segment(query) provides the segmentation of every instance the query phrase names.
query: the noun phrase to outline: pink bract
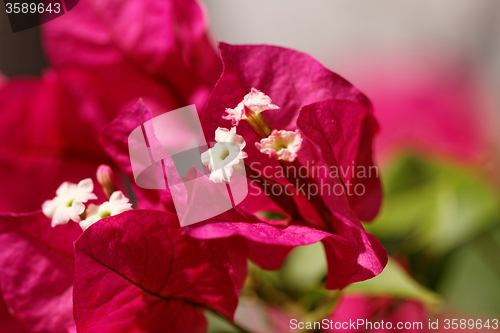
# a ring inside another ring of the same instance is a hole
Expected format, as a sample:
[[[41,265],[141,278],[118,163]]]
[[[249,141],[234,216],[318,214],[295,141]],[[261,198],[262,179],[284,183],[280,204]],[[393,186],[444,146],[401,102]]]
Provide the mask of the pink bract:
[[[230,121],[222,119],[226,108],[234,108],[253,87],[269,96],[280,109],[267,111],[262,115],[275,130],[294,130],[298,128],[316,145],[322,149],[322,156],[329,165],[345,168],[373,166],[372,153],[372,141],[379,128],[374,118],[371,104],[367,97],[346,80],[327,69],[314,59],[306,54],[289,49],[272,46],[258,45],[231,45],[220,42],[219,47],[224,66],[223,72],[201,117],[202,125],[208,142],[213,141],[213,136],[218,126],[231,127]],[[381,186],[378,178],[363,181],[367,188],[365,195],[351,197],[350,202],[358,217],[364,220],[372,220],[378,212],[381,202]],[[243,122],[238,126],[238,133],[244,137],[247,143],[246,153],[263,166],[279,166],[278,162],[272,162],[266,155],[259,153],[254,144],[260,140],[247,123]],[[339,122],[325,125],[320,129],[315,129],[308,125],[315,121],[321,123],[335,119]],[[328,200],[339,200],[332,195]],[[328,139],[323,138],[322,133],[328,134]]]
[[[7,80],[0,78],[0,167],[0,173],[9,174],[0,193],[0,212],[25,212],[37,210],[43,201],[51,197],[57,187],[64,181],[77,182],[82,179],[93,176],[98,165],[110,162],[100,148],[96,140],[100,129],[124,109],[143,97],[159,114],[194,102],[202,109],[221,71],[221,62],[206,36],[206,20],[197,1],[91,1],[81,2],[66,15],[43,26],[43,44],[51,67],[40,79],[22,78]],[[24,189],[31,189],[29,197],[24,194]]]
[[[235,252],[231,245],[240,243],[237,258],[245,257],[252,259],[263,268],[276,269],[280,267],[292,247],[323,241],[326,248],[329,265],[329,271],[326,286],[333,289],[342,288],[350,283],[367,279],[379,274],[387,262],[386,253],[378,241],[364,230],[345,198],[337,197],[333,200],[325,200],[325,207],[330,217],[329,225],[321,227],[328,232],[316,229],[314,225],[309,224],[300,216],[291,216],[297,220],[290,223],[305,224],[309,226],[290,225],[285,228],[272,225],[255,216],[253,209],[247,210],[244,204],[239,208],[220,215],[205,222],[184,229],[190,236],[201,239],[217,239],[224,242],[224,247],[229,251]],[[145,121],[151,119],[151,113],[141,101],[113,121],[102,133],[101,140],[105,149],[126,174],[132,176],[128,151],[128,136],[130,132]],[[173,209],[169,189],[160,191],[138,190],[139,205],[143,207],[155,207],[168,210]],[[349,109],[350,104],[345,108],[346,112],[351,112],[352,116],[346,115],[345,128],[352,129],[365,123],[370,124],[370,119],[362,104],[354,104],[354,110]],[[206,110],[222,113],[226,108],[216,109],[212,100],[226,96],[219,89],[225,78],[224,74],[213,93],[212,98],[202,116],[202,122],[209,117]],[[360,154],[366,154],[370,147],[362,146],[360,140],[367,139],[359,134],[353,138],[354,145],[349,147],[352,156],[356,157]],[[304,158],[312,156],[326,163],[321,156],[321,151],[315,143],[310,141],[303,149]],[[278,198],[276,202],[283,199],[283,205],[269,204],[269,199],[261,196],[256,200],[268,200],[269,207],[279,207],[286,213],[297,204],[290,198]],[[240,267],[236,274],[240,277],[245,275],[246,266],[233,263],[235,267]],[[262,165],[277,163],[266,157]],[[204,131],[210,143],[211,132],[204,127]],[[260,157],[259,152],[254,152],[249,158]],[[246,132],[252,141],[253,132]],[[347,149],[338,142],[339,149]],[[354,95],[363,100],[362,95]],[[350,92],[355,91],[351,85]],[[275,111],[268,109],[267,113]]]
[[[75,222],[52,228],[50,220],[40,212],[25,214],[0,214],[0,242],[4,248],[0,254],[0,287],[3,298],[15,318],[32,332],[67,332],[67,328],[74,325],[72,313],[72,291],[74,267],[74,258],[73,243],[81,233],[81,229]]]
[[[80,3],[66,15],[43,26],[45,48],[49,61],[57,68],[71,67],[86,71],[101,88],[101,97],[108,100],[122,98],[122,103],[134,101],[140,97],[151,103],[167,99],[167,103],[157,105],[159,114],[189,104],[196,103],[201,108],[221,72],[220,62],[206,35],[206,20],[202,9],[197,1],[192,0],[148,1],[88,0]],[[146,87],[142,87],[136,80],[142,77]],[[111,96],[105,96],[106,92],[111,92]],[[165,97],[161,97],[160,90]]]
[[[106,218],[91,226],[75,244],[76,254],[76,264],[74,294],[74,311],[78,332],[150,332],[154,331],[169,332],[205,332],[206,326],[203,310],[208,308],[232,319],[238,300],[238,293],[231,264],[223,248],[214,241],[199,241],[184,235],[175,214],[155,211],[138,210],[126,212],[116,216]]]
[[[428,315],[424,305],[418,301],[408,300],[400,300],[389,297],[373,297],[358,295],[346,295],[341,298],[336,306],[332,315],[328,320],[334,323],[356,322],[359,320],[370,321],[372,324],[384,322],[384,329],[375,329],[372,325],[372,329],[366,329],[362,324],[358,329],[348,326],[347,329],[335,329],[335,327],[324,330],[324,332],[349,332],[353,333],[362,332],[391,332],[396,330],[402,332],[414,333],[425,331]],[[397,329],[398,323],[409,324],[414,327],[408,329],[403,328]],[[415,326],[415,323],[422,323],[423,330]],[[392,329],[387,329],[388,324],[392,325]]]

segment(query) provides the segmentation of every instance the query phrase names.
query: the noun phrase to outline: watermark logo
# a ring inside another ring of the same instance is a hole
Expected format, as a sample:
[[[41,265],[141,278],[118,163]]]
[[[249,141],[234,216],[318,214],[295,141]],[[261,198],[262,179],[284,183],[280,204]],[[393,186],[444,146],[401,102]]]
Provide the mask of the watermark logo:
[[[236,166],[230,182],[214,183],[209,178],[210,170],[202,164],[201,156],[208,148],[195,105],[190,105],[158,116],[137,127],[129,136],[128,141],[129,151],[133,174],[136,183],[139,187],[147,189],[164,189],[169,188],[181,225],[186,226],[203,221],[229,210],[240,203],[248,194],[247,180],[243,160]],[[215,166],[214,173],[232,161],[228,158],[223,163]],[[234,149],[240,149],[236,144]],[[214,147],[215,142],[209,145]]]
[[[4,0],[5,10],[8,16],[12,30],[15,33],[46,23],[59,17],[70,11],[78,4],[79,0]]]

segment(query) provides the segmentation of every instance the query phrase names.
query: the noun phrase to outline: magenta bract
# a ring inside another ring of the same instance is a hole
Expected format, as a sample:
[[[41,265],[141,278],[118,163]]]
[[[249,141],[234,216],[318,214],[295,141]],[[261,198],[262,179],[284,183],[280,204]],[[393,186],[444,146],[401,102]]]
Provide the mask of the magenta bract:
[[[231,264],[223,248],[214,241],[200,241],[183,234],[176,215],[164,212],[142,210],[125,212],[119,215],[103,219],[89,228],[76,243],[76,263],[74,297],[74,311],[78,332],[178,332],[182,330],[190,332],[204,332],[206,325],[203,309],[211,309],[232,319],[238,300],[238,293]]]
[[[0,254],[0,286],[4,301],[11,310],[14,317],[32,332],[67,332],[67,328],[74,325],[72,311],[72,291],[74,267],[74,258],[73,243],[81,233],[81,229],[78,224],[72,222],[52,229],[50,220],[40,212],[25,214],[0,214],[0,242],[3,248]]]

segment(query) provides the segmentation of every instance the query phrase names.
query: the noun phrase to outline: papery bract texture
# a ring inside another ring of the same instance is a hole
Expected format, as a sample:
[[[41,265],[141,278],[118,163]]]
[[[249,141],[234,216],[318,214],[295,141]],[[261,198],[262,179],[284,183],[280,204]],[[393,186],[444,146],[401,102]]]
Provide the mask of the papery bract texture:
[[[0,288],[5,302],[16,319],[32,332],[67,332],[67,328],[74,325],[72,310],[72,291],[74,267],[74,258],[73,243],[81,233],[81,228],[74,222],[52,228],[50,220],[40,212],[25,214],[0,214],[0,243],[2,247],[0,254]]]
[[[74,313],[78,332],[205,332],[206,326],[203,310],[208,308],[232,319],[238,300],[238,293],[231,264],[223,248],[213,241],[200,241],[183,234],[175,214],[155,211],[138,210],[126,212],[119,215],[105,218],[90,227],[75,244],[76,262],[74,297]]]
[[[298,131],[297,118],[300,112],[304,114],[301,124],[303,140],[297,154],[296,162],[312,170],[312,166],[368,166],[372,163],[371,140],[377,129],[369,101],[348,82],[326,69],[309,56],[295,51],[269,46],[232,46],[222,43],[220,47],[225,65],[224,73],[216,86],[209,102],[201,117],[204,133],[209,143],[215,141],[216,130],[226,122],[229,128],[231,121],[221,119],[227,107],[235,107],[246,94],[246,86],[242,83],[253,80],[277,94],[277,99],[272,95],[273,103],[281,98],[281,109],[268,110],[263,114],[272,126],[282,123],[288,129]],[[199,224],[184,228],[194,238],[217,240],[231,255],[240,287],[247,269],[241,258],[249,258],[263,268],[278,270],[293,247],[323,241],[329,264],[329,272],[326,285],[330,289],[342,288],[351,283],[368,279],[379,274],[387,262],[387,255],[379,241],[364,230],[352,207],[356,207],[356,212],[368,219],[377,213],[380,202],[380,182],[376,179],[372,181],[361,180],[370,195],[352,202],[342,195],[318,195],[321,207],[313,205],[305,195],[249,195],[238,207]],[[128,145],[128,136],[130,132],[151,118],[151,111],[140,101],[121,114],[102,132],[101,141],[105,149],[128,175],[132,176]],[[247,141],[248,156],[245,160],[248,165],[258,161],[257,172],[262,172],[263,167],[281,168],[279,162],[258,151],[254,144],[260,139],[244,120],[236,130]],[[170,189],[158,191],[138,190],[139,206],[174,211]],[[272,221],[255,215],[260,209],[283,214],[285,221]],[[305,74],[297,78],[273,65],[276,61],[285,67],[291,63]],[[309,181],[342,186],[341,181],[336,177],[315,178]],[[269,71],[265,74],[252,59],[254,53]],[[303,86],[304,92],[294,94],[292,79],[298,80],[297,86]],[[278,184],[286,184],[287,179],[275,179],[270,175],[272,181]],[[267,81],[260,81],[257,74],[267,75]],[[328,124],[315,125],[326,120],[336,122],[332,125]],[[188,203],[186,209],[198,209]],[[353,180],[353,176],[345,175],[346,180]],[[311,91],[311,85],[321,87]],[[309,104],[301,104],[305,99]],[[280,116],[277,112],[286,112]]]

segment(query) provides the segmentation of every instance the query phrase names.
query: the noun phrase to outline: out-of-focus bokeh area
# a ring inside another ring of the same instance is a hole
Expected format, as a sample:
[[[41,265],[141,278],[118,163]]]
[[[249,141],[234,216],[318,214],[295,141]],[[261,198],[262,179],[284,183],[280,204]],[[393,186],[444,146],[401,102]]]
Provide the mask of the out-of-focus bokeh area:
[[[405,315],[423,311],[431,318],[500,319],[500,99],[500,2],[489,0],[359,0],[355,1],[335,0],[205,0],[212,39],[238,44],[269,44],[289,47],[308,53],[361,89],[372,101],[381,130],[376,142],[376,155],[385,192],[384,202],[380,217],[365,227],[381,240],[392,258],[387,269],[380,277],[348,287],[338,306],[376,312],[387,304],[375,309],[364,309],[363,297],[369,297],[372,305],[391,298],[409,303]],[[325,297],[333,295],[320,287],[326,271],[322,247],[318,244],[296,249],[280,272],[265,272],[252,266],[237,315],[238,321],[244,326],[266,332],[286,330],[289,318],[294,318],[304,309],[310,309],[310,320],[327,316],[328,305],[318,306]],[[45,64],[37,28],[12,35],[5,15],[0,15],[0,71],[7,75],[39,75]],[[358,313],[348,314],[338,310],[335,315],[362,316]],[[213,319],[212,329],[217,332],[219,323]]]

